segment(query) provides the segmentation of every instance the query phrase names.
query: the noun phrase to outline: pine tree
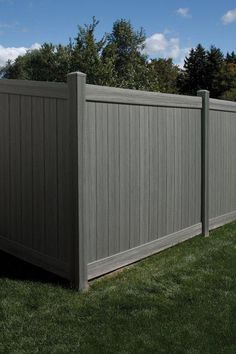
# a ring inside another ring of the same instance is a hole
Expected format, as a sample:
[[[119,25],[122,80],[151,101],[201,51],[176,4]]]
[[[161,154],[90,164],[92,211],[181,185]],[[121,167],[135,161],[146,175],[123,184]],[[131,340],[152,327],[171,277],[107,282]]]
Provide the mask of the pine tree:
[[[224,55],[220,49],[215,47],[216,46],[211,46],[209,50],[207,52],[207,65],[206,86],[205,84],[206,88],[210,91],[211,97],[217,98],[218,97],[224,92],[227,87],[225,87],[225,84],[223,76],[224,76]]]
[[[82,26],[78,26],[78,33],[75,39],[75,44],[71,43],[72,49],[71,63],[70,70],[73,71],[80,71],[86,73],[87,77],[87,82],[93,84],[100,84],[101,73],[102,71],[101,52],[103,48],[106,41],[105,35],[101,40],[96,40],[95,36],[95,32],[96,28],[99,23],[94,16],[91,24]]]
[[[236,54],[233,50],[231,53],[227,52],[225,60],[227,64],[236,64]]]
[[[195,48],[191,49],[188,57],[186,57],[184,64],[184,69],[179,76],[178,81],[178,86],[181,93],[185,94],[196,95],[197,91],[201,89],[207,89],[207,54],[205,48],[200,44]]]

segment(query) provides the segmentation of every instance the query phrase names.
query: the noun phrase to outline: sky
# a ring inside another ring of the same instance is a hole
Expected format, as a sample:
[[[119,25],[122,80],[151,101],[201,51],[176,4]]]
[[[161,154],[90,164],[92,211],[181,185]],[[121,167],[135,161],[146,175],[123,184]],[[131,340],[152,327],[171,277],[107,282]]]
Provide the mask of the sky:
[[[200,43],[207,48],[212,44],[222,49],[224,53],[236,50],[236,0],[187,0],[135,0],[44,0],[0,0],[0,66],[5,64],[7,59],[14,60],[17,56],[25,53],[27,49],[39,48],[42,43],[47,42],[67,44],[69,39],[75,37],[77,32],[77,26],[90,23],[93,15],[100,21],[96,33],[96,38],[101,38],[103,34],[111,31],[113,22],[118,19],[123,18],[131,21],[134,29],[144,28],[147,37],[145,51],[151,57],[172,57],[175,63],[181,66],[190,49]]]

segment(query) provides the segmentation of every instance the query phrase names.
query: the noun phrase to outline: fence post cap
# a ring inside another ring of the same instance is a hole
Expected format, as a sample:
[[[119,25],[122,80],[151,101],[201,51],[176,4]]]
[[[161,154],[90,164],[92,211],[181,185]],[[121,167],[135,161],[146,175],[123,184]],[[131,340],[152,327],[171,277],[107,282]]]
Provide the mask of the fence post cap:
[[[198,90],[197,92],[197,96],[209,96],[210,95],[210,91],[208,90]]]
[[[79,71],[74,71],[76,72],[72,72],[68,74],[67,73],[67,77],[75,76],[86,77],[86,74]]]

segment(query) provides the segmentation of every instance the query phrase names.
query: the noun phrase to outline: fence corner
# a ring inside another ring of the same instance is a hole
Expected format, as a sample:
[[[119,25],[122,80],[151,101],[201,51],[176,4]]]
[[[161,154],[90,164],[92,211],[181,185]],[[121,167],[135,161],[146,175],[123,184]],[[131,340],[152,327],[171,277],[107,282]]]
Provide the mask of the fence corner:
[[[201,210],[202,232],[203,236],[209,236],[209,91],[205,90],[199,90],[196,95],[202,98],[201,124]]]
[[[84,140],[86,105],[86,99],[85,95],[86,87],[86,74],[79,72],[74,72],[67,75],[68,90],[68,100],[69,118],[71,121],[72,144],[73,164],[73,184],[75,213],[76,211],[75,219],[76,221],[75,230],[71,244],[71,279],[75,287],[80,290],[84,290],[88,288],[87,265],[87,244],[84,231]]]

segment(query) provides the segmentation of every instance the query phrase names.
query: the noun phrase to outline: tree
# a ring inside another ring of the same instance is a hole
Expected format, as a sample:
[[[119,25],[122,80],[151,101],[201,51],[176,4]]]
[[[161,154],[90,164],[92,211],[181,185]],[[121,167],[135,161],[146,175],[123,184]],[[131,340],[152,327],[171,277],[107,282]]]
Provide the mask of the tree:
[[[184,69],[179,75],[177,84],[180,92],[184,94],[196,95],[197,91],[201,89],[206,89],[207,75],[207,54],[205,48],[200,44],[195,48],[191,49],[189,56],[185,58],[184,65]]]
[[[53,81],[66,81],[66,75],[70,70],[70,48],[67,46],[58,45],[58,46],[51,44],[44,43],[39,50],[35,50],[29,51],[24,55],[16,58],[15,62],[8,62],[6,66],[2,69],[1,73],[5,78],[14,79],[30,80]]]
[[[48,81],[66,81],[68,73],[74,71],[81,71],[87,73],[87,83],[100,84],[102,73],[101,53],[100,53],[105,42],[104,37],[101,41],[96,41],[95,36],[95,30],[98,23],[94,17],[92,23],[83,27],[79,26],[77,36],[74,43],[70,40],[69,44],[65,46],[61,45],[56,45],[44,43],[39,50],[28,51],[25,55],[19,57],[13,62],[8,62],[1,72],[2,76],[6,78],[35,80]]]
[[[111,33],[103,36],[100,40],[96,40],[95,31],[99,23],[94,16],[91,24],[78,27],[78,33],[74,41],[65,46],[61,45],[56,46],[52,44],[45,43],[39,50],[29,51],[23,56],[18,57],[14,62],[8,62],[6,66],[2,70],[2,76],[6,78],[38,80],[49,81],[66,81],[67,74],[72,71],[81,71],[87,74],[87,83],[103,85],[151,90],[158,90],[158,80],[154,73],[152,68],[148,66],[147,56],[143,54],[145,36],[143,30],[135,31],[130,22],[122,19],[115,22]]]
[[[236,64],[236,55],[234,51],[230,52],[232,53],[227,52],[225,60],[227,64]]]
[[[235,87],[231,89],[223,93],[223,94],[220,98],[224,100],[235,101],[236,101],[236,87]]]
[[[179,70],[178,66],[173,64],[173,62],[172,58],[166,59],[161,58],[157,59],[152,59],[149,64],[149,67],[153,69],[153,74],[157,77],[159,90],[164,93],[176,93],[178,92],[177,83],[177,78],[179,74]]]
[[[78,32],[75,38],[66,45],[59,44],[45,43],[37,50],[29,50],[25,55],[17,57],[14,62],[8,61],[5,67],[0,70],[0,77],[16,79],[66,82],[68,72],[79,71],[86,73],[87,77],[87,83],[101,85],[153,91],[161,91],[167,93],[177,93],[195,95],[199,89],[206,89],[210,91],[211,97],[236,100],[236,55],[234,51],[227,53],[225,57],[220,49],[212,46],[207,50],[200,44],[191,50],[184,63],[184,67],[181,71],[174,63],[172,59],[150,59],[144,53],[146,36],[143,29],[136,31],[128,20],[121,19],[114,22],[111,32],[104,35],[99,39],[96,38],[96,30],[99,23],[94,16],[90,25],[78,26]]]
[[[227,100],[236,101],[236,63],[227,63],[227,60],[224,66],[224,74],[225,90],[220,97],[221,98]]]
[[[217,97],[221,96],[224,91],[228,88],[227,83],[224,79],[224,70],[225,68],[224,55],[220,49],[215,47],[216,46],[211,46],[206,55],[207,62],[206,69],[207,73],[206,77],[205,88],[210,91],[211,97],[217,98]]]
[[[218,98],[223,97],[224,93],[230,91],[235,85],[235,74],[232,68],[230,62],[234,60],[234,54],[232,53],[224,58],[224,55],[220,49],[212,45],[208,51],[199,44],[196,48],[191,50],[189,56],[185,59],[184,70],[180,74],[178,78],[178,86],[181,93],[195,95],[199,89],[208,89],[212,98]]]
[[[96,28],[99,23],[94,16],[91,24],[82,26],[78,26],[78,33],[75,39],[75,43],[70,44],[72,48],[71,63],[71,71],[80,71],[86,73],[87,77],[87,82],[93,84],[101,84],[102,73],[104,69],[104,65],[101,60],[101,53],[103,49],[106,42],[106,35],[100,40],[95,40],[95,32]]]
[[[107,43],[102,52],[102,59],[103,63],[110,62],[112,66],[113,78],[112,77],[115,86],[134,89],[142,89],[151,90],[157,86],[157,79],[151,75],[152,71],[148,66],[147,57],[143,52],[145,39],[145,34],[142,28],[135,32],[130,22],[123,19],[114,22],[112,31],[107,38]]]

